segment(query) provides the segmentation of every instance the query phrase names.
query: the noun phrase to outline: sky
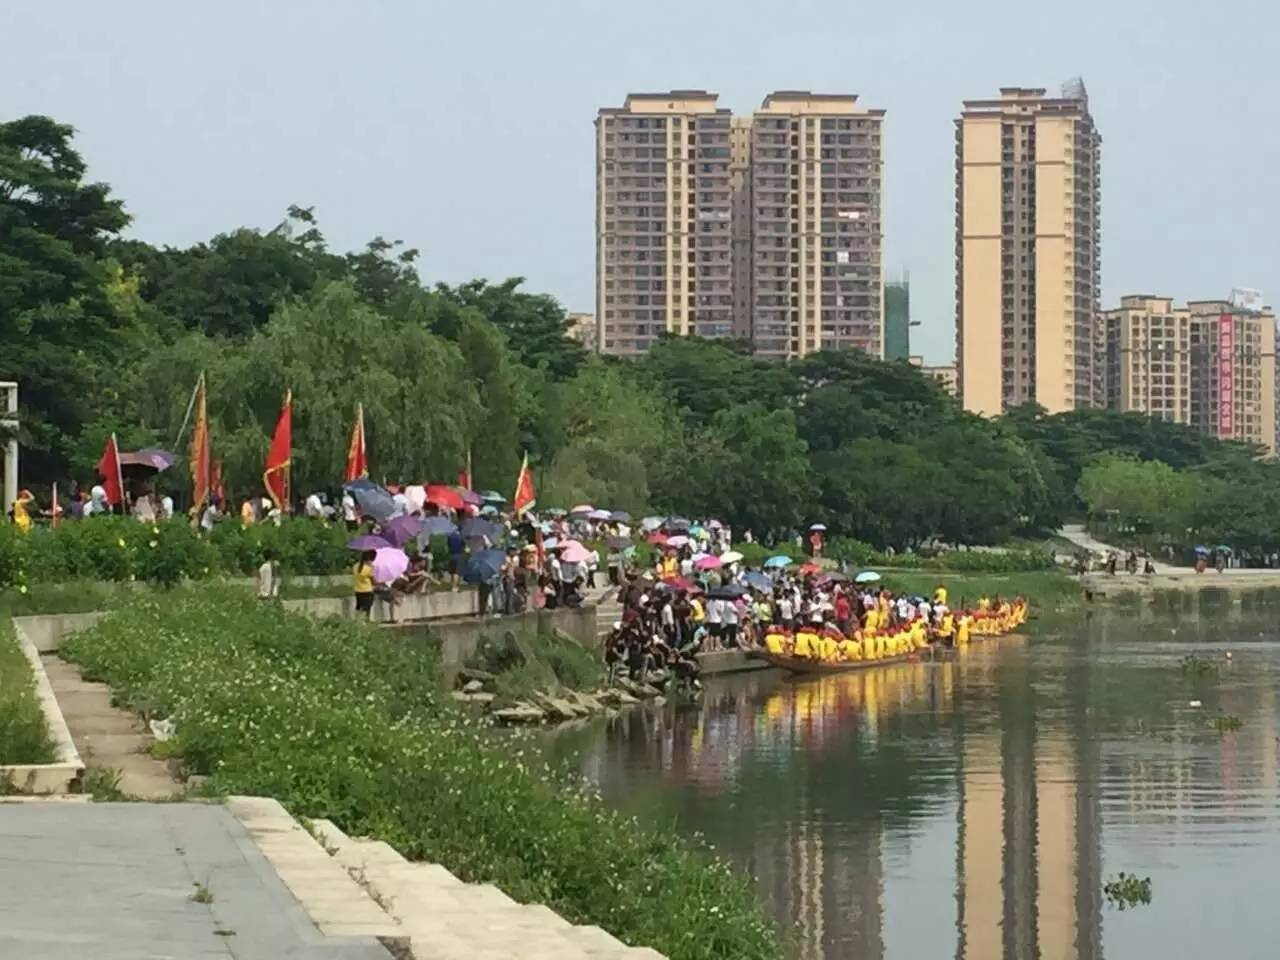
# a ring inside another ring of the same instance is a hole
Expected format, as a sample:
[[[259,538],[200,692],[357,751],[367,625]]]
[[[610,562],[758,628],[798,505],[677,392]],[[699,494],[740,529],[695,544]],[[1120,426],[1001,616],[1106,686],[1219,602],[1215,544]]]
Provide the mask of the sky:
[[[963,100],[996,97],[999,86],[1059,86],[1083,76],[1103,141],[1103,307],[1127,293],[1158,293],[1182,300],[1225,297],[1234,286],[1259,288],[1270,303],[1279,300],[1280,138],[1280,6],[1263,0],[1079,0],[1066,4],[925,0],[899,4],[856,0],[647,0],[643,2],[442,0],[221,0],[211,3],[0,0],[0,120],[40,112],[73,125],[93,179],[109,182],[135,218],[130,234],[157,244],[187,245],[243,225],[270,229],[292,203],[313,207],[333,249],[352,249],[378,234],[418,248],[425,282],[524,276],[529,290],[553,294],[568,310],[594,310],[594,116],[601,106],[619,106],[628,92],[697,88],[719,93],[722,105],[747,114],[775,88],[858,94],[865,105],[885,109],[885,276],[908,272],[912,281],[913,351],[949,363],[954,343],[954,121]]]

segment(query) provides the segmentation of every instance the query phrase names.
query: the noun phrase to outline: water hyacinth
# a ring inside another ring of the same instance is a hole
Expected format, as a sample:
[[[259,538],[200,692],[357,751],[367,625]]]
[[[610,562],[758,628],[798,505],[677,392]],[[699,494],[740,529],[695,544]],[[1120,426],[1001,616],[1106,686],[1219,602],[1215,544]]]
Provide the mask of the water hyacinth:
[[[139,711],[178,720],[172,746],[192,772],[209,774],[214,791],[277,796],[297,815],[330,818],[349,833],[385,839],[407,857],[440,862],[464,880],[493,882],[520,901],[545,903],[573,922],[598,924],[629,943],[652,946],[672,958],[768,958],[780,955],[775,932],[754,902],[748,884],[704,849],[610,811],[589,785],[531,769],[517,740],[499,740],[437,699],[438,670],[433,653],[364,624],[341,620],[315,620],[256,601],[241,591],[218,589],[199,594],[185,591],[165,597],[137,596],[85,633],[66,640],[62,650]]]

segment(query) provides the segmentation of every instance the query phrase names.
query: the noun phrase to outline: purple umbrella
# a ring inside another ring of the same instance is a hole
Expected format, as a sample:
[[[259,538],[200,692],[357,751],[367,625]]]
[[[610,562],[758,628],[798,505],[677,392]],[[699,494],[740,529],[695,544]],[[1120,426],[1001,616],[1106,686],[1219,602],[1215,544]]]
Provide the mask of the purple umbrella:
[[[464,502],[472,505],[479,506],[485,504],[485,498],[480,494],[470,490],[460,490],[461,496]]]
[[[421,518],[410,515],[402,515],[390,520],[383,528],[383,536],[389,541],[391,546],[403,548],[408,542],[422,532],[424,525]]]
[[[393,547],[393,544],[386,539],[382,537],[370,534],[366,534],[357,537],[348,542],[346,546],[348,549],[360,551],[376,550]]]
[[[146,448],[133,452],[120,452],[119,460],[122,476],[133,478],[146,477],[165,470],[172,466],[176,459],[175,455],[169,452],[155,448]]]
[[[409,566],[410,561],[407,555],[402,549],[394,547],[384,547],[377,550],[372,564],[374,580],[380,584],[389,584],[405,573]]]
[[[457,532],[457,526],[446,517],[437,516],[423,518],[420,536],[431,536],[448,535]]]

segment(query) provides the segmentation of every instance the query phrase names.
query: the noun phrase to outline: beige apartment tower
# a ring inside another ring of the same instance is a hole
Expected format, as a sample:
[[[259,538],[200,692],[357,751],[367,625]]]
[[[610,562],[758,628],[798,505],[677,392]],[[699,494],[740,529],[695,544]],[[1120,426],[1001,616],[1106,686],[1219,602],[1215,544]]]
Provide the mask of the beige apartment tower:
[[[1192,426],[1205,435],[1261,445],[1273,454],[1276,450],[1276,320],[1270,309],[1244,310],[1224,300],[1193,301],[1180,308],[1168,297],[1138,295],[1122,297],[1120,307],[1099,314],[1100,344],[1098,363],[1105,406]]]
[[[956,124],[956,240],[957,364],[960,397],[966,409],[992,416],[1032,400],[1054,413],[1101,403],[1102,377],[1095,370],[1095,319],[1098,313],[1100,258],[1100,137],[1093,123],[1083,83],[1075,82],[1054,99],[1041,88],[1001,88],[999,99],[966,101]]]
[[[642,354],[665,333],[720,337],[747,334],[747,329],[734,330],[734,306],[731,171],[732,130],[730,112],[717,105],[717,95],[698,90],[681,90],[658,94],[631,94],[621,108],[600,109],[597,119],[597,345],[602,353],[625,355]]]
[[[640,355],[665,334],[749,338],[762,356],[802,356],[819,349],[857,347],[879,358],[884,355],[881,199],[883,111],[862,108],[856,96],[787,91],[771,93],[752,116],[733,117],[705,90],[629,95],[623,107],[600,109],[597,119],[597,345],[603,354]]]
[[[758,354],[776,357],[802,356],[822,348],[858,348],[880,359],[884,355],[882,235],[882,127],[884,111],[864,108],[854,95],[815,94],[805,91],[780,91],[769,95],[751,119],[751,239],[752,335]]]

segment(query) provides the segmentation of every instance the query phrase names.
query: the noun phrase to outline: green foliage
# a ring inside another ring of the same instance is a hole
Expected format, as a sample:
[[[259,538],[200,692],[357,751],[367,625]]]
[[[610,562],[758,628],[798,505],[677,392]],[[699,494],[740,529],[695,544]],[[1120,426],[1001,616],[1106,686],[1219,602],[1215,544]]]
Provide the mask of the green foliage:
[[[11,621],[5,616],[0,622],[0,764],[32,764],[49,763],[55,761],[55,751],[35,689],[31,666],[20,647]]]
[[[1212,661],[1194,654],[1190,654],[1182,658],[1180,662],[1181,671],[1186,677],[1194,678],[1217,677],[1219,673],[1218,665]]]
[[[1130,457],[1106,456],[1082,469],[1077,487],[1078,493],[1091,516],[1098,517],[1114,514],[1122,521],[1129,524],[1159,525],[1161,532],[1181,533],[1187,526],[1194,509],[1198,484],[1193,478],[1158,460],[1142,461]]]
[[[217,524],[210,538],[198,536],[187,520],[177,519],[147,524],[123,517],[99,517],[79,522],[66,522],[59,529],[36,528],[24,536],[11,524],[0,525],[0,587],[26,588],[63,581],[88,580],[121,582],[136,581],[171,587],[183,580],[199,580],[222,575],[247,576],[254,574],[269,550],[274,552],[284,573],[297,575],[334,574],[347,571],[351,556],[344,546],[350,536],[343,526],[302,518],[289,519],[280,525],[256,524],[246,527],[232,521]]]
[[[1209,720],[1209,725],[1219,733],[1235,732],[1243,727],[1243,721],[1239,716],[1231,714],[1218,714]]]
[[[393,643],[370,625],[341,620],[310,620],[234,592],[213,590],[170,604],[142,596],[62,646],[63,652],[109,683],[124,702],[177,720],[175,744],[192,772],[210,774],[212,791],[277,796],[298,816],[331,818],[348,833],[383,838],[407,857],[440,862],[467,882],[492,881],[519,900],[545,903],[573,922],[597,924],[629,942],[651,945],[674,960],[776,958],[779,946],[742,876],[666,831],[652,830],[610,811],[582,784],[549,779],[528,764],[517,741],[497,740],[435,704],[435,660],[418,645]]]
[[[603,677],[602,663],[597,652],[586,648],[569,637],[556,633],[539,634],[519,638],[509,633],[498,638],[482,637],[474,654],[467,660],[467,665],[496,675],[495,690],[501,703],[508,703],[527,698],[535,692],[553,693],[560,689],[583,691],[594,689],[601,684]]]
[[[1151,878],[1138,879],[1135,875],[1127,874],[1121,871],[1116,878],[1105,883],[1102,890],[1108,901],[1122,911],[1128,908],[1151,903],[1152,895]]]

